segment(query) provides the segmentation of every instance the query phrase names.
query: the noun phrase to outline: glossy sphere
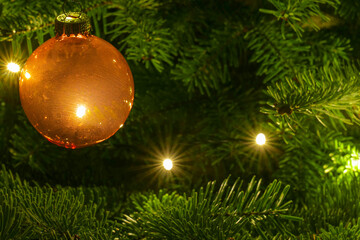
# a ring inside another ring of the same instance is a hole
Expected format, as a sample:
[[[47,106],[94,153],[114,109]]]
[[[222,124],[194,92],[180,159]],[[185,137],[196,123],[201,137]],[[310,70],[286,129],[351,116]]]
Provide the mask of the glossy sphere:
[[[46,138],[54,144],[68,148],[77,148],[92,145],[104,141],[115,133],[124,123],[128,116],[133,104],[134,96],[134,86],[132,74],[126,61],[119,51],[109,43],[95,36],[85,36],[80,35],[68,37],[65,35],[52,38],[36,49],[27,61],[21,73],[19,85],[20,97],[23,108],[31,124]]]

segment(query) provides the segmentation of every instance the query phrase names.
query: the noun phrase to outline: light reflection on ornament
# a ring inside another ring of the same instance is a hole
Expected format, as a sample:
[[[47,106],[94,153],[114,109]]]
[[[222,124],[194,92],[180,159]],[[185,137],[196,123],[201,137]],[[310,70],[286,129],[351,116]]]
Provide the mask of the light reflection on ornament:
[[[81,118],[85,115],[86,111],[86,108],[82,105],[78,107],[76,113],[77,117]]]
[[[28,79],[30,79],[31,75],[27,72],[25,74],[25,78]]]

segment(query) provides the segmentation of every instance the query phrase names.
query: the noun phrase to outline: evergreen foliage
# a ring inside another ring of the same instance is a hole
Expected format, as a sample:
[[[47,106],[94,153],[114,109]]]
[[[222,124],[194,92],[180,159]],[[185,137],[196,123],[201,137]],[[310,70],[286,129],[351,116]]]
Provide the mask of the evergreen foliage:
[[[146,238],[157,239],[226,239],[233,238],[237,239],[245,236],[252,237],[259,235],[266,239],[271,233],[272,227],[276,226],[276,229],[286,235],[290,234],[282,223],[281,219],[296,220],[301,219],[286,214],[290,202],[283,203],[285,197],[289,189],[289,185],[281,190],[281,184],[275,181],[267,186],[263,193],[261,193],[260,186],[261,181],[256,182],[253,177],[245,192],[241,190],[242,184],[238,178],[232,186],[228,186],[228,178],[223,182],[216,194],[214,191],[215,182],[209,183],[205,189],[202,188],[198,191],[193,190],[189,197],[175,194],[164,194],[160,191],[159,196],[152,194],[149,196],[143,196],[139,202],[136,198],[134,202],[137,211],[131,216],[125,215],[124,223],[118,226],[132,239]]]
[[[34,239],[225,239],[360,239],[359,177],[360,165],[360,119],[360,72],[357,54],[360,50],[360,42],[358,38],[360,3],[349,0],[238,0],[221,1],[195,0],[106,0],[52,1],[0,0],[0,117],[0,240]],[[108,140],[95,146],[74,150],[62,149],[46,141],[29,123],[21,107],[18,92],[18,74],[7,71],[7,63],[12,61],[22,66],[33,50],[55,35],[54,19],[65,11],[82,9],[90,17],[93,34],[112,43],[127,59],[135,80],[135,99],[133,109],[124,127]],[[164,158],[172,158],[175,167],[169,172],[161,167]],[[267,137],[266,145],[258,146],[255,142],[256,135],[262,131]]]

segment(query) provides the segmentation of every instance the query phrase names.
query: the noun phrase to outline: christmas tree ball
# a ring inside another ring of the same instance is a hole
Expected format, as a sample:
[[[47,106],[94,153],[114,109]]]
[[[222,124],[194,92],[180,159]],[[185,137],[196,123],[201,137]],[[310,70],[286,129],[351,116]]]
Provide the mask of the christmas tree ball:
[[[81,30],[74,33],[74,25],[69,32],[64,32],[67,25],[62,22],[63,34],[58,34],[41,45],[31,54],[22,70],[19,83],[20,100],[25,113],[32,125],[47,139],[56,145],[68,148],[80,148],[102,142],[110,137],[122,127],[129,114],[133,104],[134,96],[134,86],[132,74],[126,61],[119,51],[108,42]]]

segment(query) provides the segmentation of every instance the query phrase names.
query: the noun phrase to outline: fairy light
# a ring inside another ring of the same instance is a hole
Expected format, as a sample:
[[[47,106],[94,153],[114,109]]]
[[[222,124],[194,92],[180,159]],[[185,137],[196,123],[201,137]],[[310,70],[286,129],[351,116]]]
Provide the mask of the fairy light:
[[[345,168],[344,172],[347,172],[348,169],[351,169],[353,171],[360,171],[360,159],[351,159],[351,161],[348,161],[348,162]]]
[[[18,64],[11,62],[7,64],[7,69],[10,71],[15,73],[20,71],[20,66]]]
[[[167,158],[167,160],[166,158],[163,162],[163,165],[166,170],[170,170],[174,167],[173,166],[172,160]]]
[[[353,168],[357,170],[360,170],[360,159],[356,159],[358,160],[353,160],[352,163]]]
[[[256,143],[259,145],[264,145],[266,142],[266,138],[264,134],[263,133],[259,133],[256,138]]]

